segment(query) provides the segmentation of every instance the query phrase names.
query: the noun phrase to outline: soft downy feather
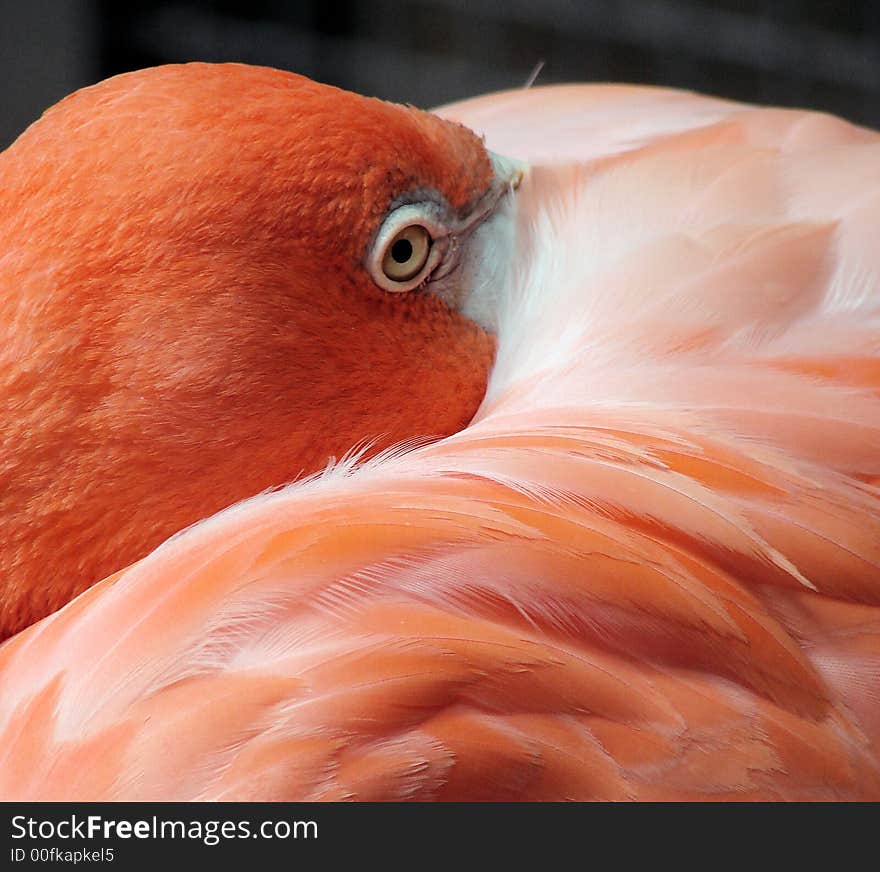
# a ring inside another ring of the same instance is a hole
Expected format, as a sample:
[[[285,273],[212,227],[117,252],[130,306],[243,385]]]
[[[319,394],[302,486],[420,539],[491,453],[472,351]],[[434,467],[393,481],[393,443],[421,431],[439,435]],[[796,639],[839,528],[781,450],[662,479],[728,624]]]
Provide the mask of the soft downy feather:
[[[880,138],[823,114],[752,108],[678,92],[613,86],[563,86],[493,95],[441,110],[486,135],[488,147],[533,162],[520,196],[519,254],[509,295],[498,311],[498,357],[483,406],[468,429],[440,442],[391,451],[359,466],[352,457],[318,477],[237,505],[184,532],[0,648],[0,794],[5,799],[880,799],[880,344],[877,340],[880,258],[872,229],[880,222]]]

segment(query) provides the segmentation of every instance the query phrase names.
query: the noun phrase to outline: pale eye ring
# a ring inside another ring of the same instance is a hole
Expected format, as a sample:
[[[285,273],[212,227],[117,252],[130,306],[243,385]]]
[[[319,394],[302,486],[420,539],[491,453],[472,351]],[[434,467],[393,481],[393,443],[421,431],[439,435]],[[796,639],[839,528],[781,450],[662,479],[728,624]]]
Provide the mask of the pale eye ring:
[[[382,270],[385,277],[394,282],[408,282],[421,272],[429,258],[433,241],[428,230],[419,224],[411,224],[397,233],[385,248],[382,263]]]
[[[448,232],[438,214],[438,206],[431,201],[400,206],[390,212],[382,223],[367,255],[365,265],[373,281],[383,290],[393,293],[404,293],[423,285],[442,261],[448,242]]]

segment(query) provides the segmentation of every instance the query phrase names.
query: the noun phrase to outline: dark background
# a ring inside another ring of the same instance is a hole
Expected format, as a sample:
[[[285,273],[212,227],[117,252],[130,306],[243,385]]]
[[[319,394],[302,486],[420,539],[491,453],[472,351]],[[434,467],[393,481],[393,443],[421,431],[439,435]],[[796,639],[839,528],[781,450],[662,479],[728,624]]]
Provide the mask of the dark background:
[[[0,147],[4,147],[45,108],[74,89],[122,71],[176,60],[236,60],[285,68],[362,93],[429,106],[488,91],[523,85],[539,60],[545,63],[539,82],[615,80],[686,87],[748,101],[820,108],[872,126],[880,126],[880,0],[781,0],[772,4],[745,0],[419,0],[169,0],[165,2],[93,0],[0,0]]]

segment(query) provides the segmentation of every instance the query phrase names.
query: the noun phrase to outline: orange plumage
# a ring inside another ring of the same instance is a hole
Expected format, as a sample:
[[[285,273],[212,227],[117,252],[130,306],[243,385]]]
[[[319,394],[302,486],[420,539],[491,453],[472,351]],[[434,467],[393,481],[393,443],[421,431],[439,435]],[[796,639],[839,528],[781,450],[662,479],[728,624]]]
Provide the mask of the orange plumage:
[[[759,109],[663,90],[573,86],[500,94],[445,109],[442,114],[486,134],[489,147],[532,162],[517,199],[518,240],[513,274],[493,306],[497,351],[484,401],[470,425],[438,442],[339,466],[312,480],[244,502],[179,535],[0,648],[0,793],[7,799],[880,799],[880,375],[877,318],[880,259],[872,234],[880,212],[878,135],[819,114]]]
[[[114,78],[62,100],[0,157],[0,289],[0,418],[5,436],[0,463],[0,639],[59,607],[83,588],[149,552],[174,532],[240,499],[315,471],[364,441],[381,448],[411,437],[446,435],[466,425],[482,398],[493,351],[492,337],[429,294],[386,294],[357,267],[391,198],[424,186],[441,191],[453,209],[467,209],[489,186],[492,170],[482,145],[470,131],[426,114],[338,91],[277,70],[195,64],[155,69]]]

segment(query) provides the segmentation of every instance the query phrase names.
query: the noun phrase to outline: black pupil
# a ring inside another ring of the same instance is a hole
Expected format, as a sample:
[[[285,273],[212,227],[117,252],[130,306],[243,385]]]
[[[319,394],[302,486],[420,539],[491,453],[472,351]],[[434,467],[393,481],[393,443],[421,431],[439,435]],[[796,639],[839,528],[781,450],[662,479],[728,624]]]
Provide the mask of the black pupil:
[[[410,260],[413,254],[413,247],[411,242],[406,239],[399,239],[392,244],[391,251],[391,255],[394,261],[399,264],[405,264]]]

